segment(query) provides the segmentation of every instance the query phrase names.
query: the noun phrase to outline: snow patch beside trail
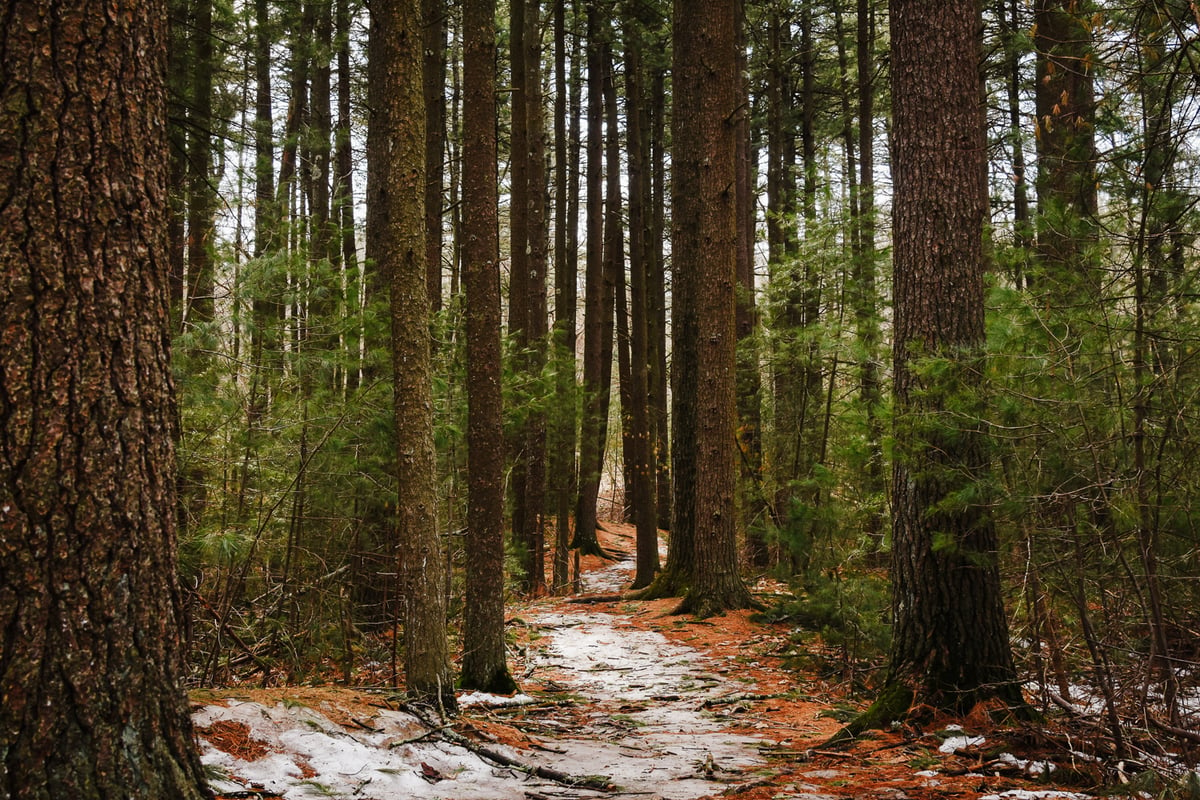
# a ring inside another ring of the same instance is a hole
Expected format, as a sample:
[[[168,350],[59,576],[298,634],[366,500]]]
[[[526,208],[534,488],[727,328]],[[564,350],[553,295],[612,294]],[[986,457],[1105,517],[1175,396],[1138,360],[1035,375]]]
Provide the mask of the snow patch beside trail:
[[[192,716],[198,729],[222,721],[239,723],[247,727],[250,738],[271,751],[266,757],[246,762],[214,747],[202,738],[202,763],[230,777],[210,781],[216,792],[231,793],[256,788],[274,792],[289,800],[336,797],[401,797],[419,800],[453,797],[457,800],[499,800],[524,796],[513,791],[513,780],[508,771],[497,770],[464,749],[444,742],[408,741],[423,735],[427,730],[414,716],[382,709],[369,721],[374,730],[349,731],[311,708],[279,705],[270,708],[260,703],[229,701],[229,705],[208,705]]]

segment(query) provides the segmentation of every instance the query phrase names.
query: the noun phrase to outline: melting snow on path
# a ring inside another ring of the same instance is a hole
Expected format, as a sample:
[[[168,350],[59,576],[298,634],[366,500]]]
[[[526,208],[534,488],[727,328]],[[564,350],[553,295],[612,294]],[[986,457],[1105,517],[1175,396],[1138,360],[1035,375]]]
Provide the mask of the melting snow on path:
[[[530,654],[534,668],[548,673],[563,689],[595,704],[585,727],[545,742],[549,751],[517,751],[497,745],[489,746],[525,763],[548,767],[574,776],[605,775],[621,790],[613,794],[564,787],[486,762],[464,748],[425,737],[426,728],[410,714],[381,709],[360,729],[346,729],[312,708],[233,701],[204,707],[194,715],[197,728],[236,724],[266,753],[251,761],[239,759],[204,741],[202,759],[214,774],[213,790],[229,794],[254,788],[293,800],[320,798],[484,800],[525,800],[531,793],[560,798],[637,797],[643,800],[687,800],[721,792],[720,779],[762,763],[755,739],[730,733],[698,710],[705,699],[714,695],[721,680],[708,673],[707,660],[694,649],[671,642],[659,634],[622,626],[620,618],[600,613],[568,615],[541,613],[527,620],[541,635]],[[467,703],[489,699],[463,696]]]

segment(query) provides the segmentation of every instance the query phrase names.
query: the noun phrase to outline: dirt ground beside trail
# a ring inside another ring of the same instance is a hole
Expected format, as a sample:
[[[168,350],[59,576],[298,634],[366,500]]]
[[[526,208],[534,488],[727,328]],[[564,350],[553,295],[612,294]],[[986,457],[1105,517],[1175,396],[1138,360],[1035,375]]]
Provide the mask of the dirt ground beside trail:
[[[452,730],[484,746],[509,746],[531,765],[559,752],[565,738],[606,737],[626,750],[635,749],[638,715],[654,711],[657,704],[696,712],[730,737],[751,737],[758,763],[731,767],[709,758],[697,762],[691,779],[709,782],[697,797],[736,797],[748,800],[832,800],[836,798],[1016,798],[1079,798],[1096,785],[1096,770],[1031,731],[997,730],[987,718],[940,721],[922,731],[911,729],[872,733],[842,751],[820,747],[842,725],[835,712],[862,701],[845,698],[841,686],[785,668],[784,655],[794,646],[788,626],[755,621],[747,610],[704,620],[671,614],[678,600],[632,601],[615,592],[633,563],[584,558],[584,575],[599,576],[581,596],[515,601],[508,610],[510,633],[515,639],[511,668],[530,704],[517,706],[467,706],[451,725]],[[694,676],[663,694],[613,700],[580,690],[578,667],[547,656],[546,631],[556,627],[587,627],[601,617],[618,637],[640,631],[659,634],[675,645],[698,652]],[[291,687],[194,693],[196,707],[232,697],[269,705],[282,702],[306,705],[347,729],[367,728],[380,708],[398,708],[398,702],[383,693],[336,687]],[[249,758],[256,755],[255,745],[236,724],[212,725],[197,732],[214,747]],[[603,545],[617,555],[633,552],[633,530],[610,522],[600,536]],[[531,800],[602,795],[531,787],[523,795]],[[658,790],[617,793],[617,797],[656,796]]]

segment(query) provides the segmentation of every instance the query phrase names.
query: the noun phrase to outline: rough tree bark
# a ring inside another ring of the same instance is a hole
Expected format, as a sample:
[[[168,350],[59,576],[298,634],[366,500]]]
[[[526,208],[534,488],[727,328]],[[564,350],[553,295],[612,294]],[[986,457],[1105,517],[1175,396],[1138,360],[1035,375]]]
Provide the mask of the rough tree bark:
[[[676,0],[673,9],[675,111],[673,119],[673,210],[672,250],[675,275],[673,437],[674,511],[666,569],[645,594],[651,596],[683,590],[684,596],[678,612],[706,616],[753,604],[739,573],[734,492],[736,476],[736,365],[735,298],[737,233],[735,163],[735,135],[738,124],[735,0],[707,0],[701,3]]]
[[[390,283],[394,401],[398,487],[396,537],[404,630],[404,668],[407,694],[445,709],[455,707],[446,625],[443,560],[437,526],[436,458],[434,448],[429,298],[427,288],[425,224],[425,184],[426,118],[422,98],[422,39],[420,0],[379,0],[372,6],[369,55],[372,65],[369,140],[369,196],[374,208],[368,238],[370,257]]]
[[[468,416],[468,527],[462,671],[462,686],[486,691],[510,692],[516,687],[506,664],[504,636],[503,437],[500,372],[501,359],[496,116],[496,73],[495,0],[466,0],[463,5],[464,72],[463,77],[463,215],[462,228],[466,308]]]
[[[0,614],[0,796],[24,800],[70,798],[199,798],[207,796],[183,690],[182,613],[176,566],[175,408],[168,342],[166,62],[166,2],[12,0],[6,6],[0,58],[0,271]]]
[[[851,734],[907,716],[917,706],[964,714],[982,700],[1017,709],[1023,703],[1013,664],[999,580],[996,532],[985,497],[990,458],[981,417],[986,403],[981,388],[984,335],[982,231],[988,209],[984,110],[979,70],[981,21],[978,0],[891,0],[894,143],[895,340],[893,344],[896,454],[893,470],[893,635],[887,679],[875,704],[843,732]]]

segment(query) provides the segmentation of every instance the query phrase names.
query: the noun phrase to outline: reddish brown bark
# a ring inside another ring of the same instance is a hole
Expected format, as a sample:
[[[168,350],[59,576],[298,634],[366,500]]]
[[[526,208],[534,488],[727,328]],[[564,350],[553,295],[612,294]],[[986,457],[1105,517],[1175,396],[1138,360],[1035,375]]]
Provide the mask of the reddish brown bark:
[[[0,549],[0,796],[15,798],[201,798],[206,792],[182,689],[181,605],[176,573],[175,412],[168,343],[165,39],[166,4],[158,1],[56,3],[22,0],[8,3],[0,57],[0,194]]]

